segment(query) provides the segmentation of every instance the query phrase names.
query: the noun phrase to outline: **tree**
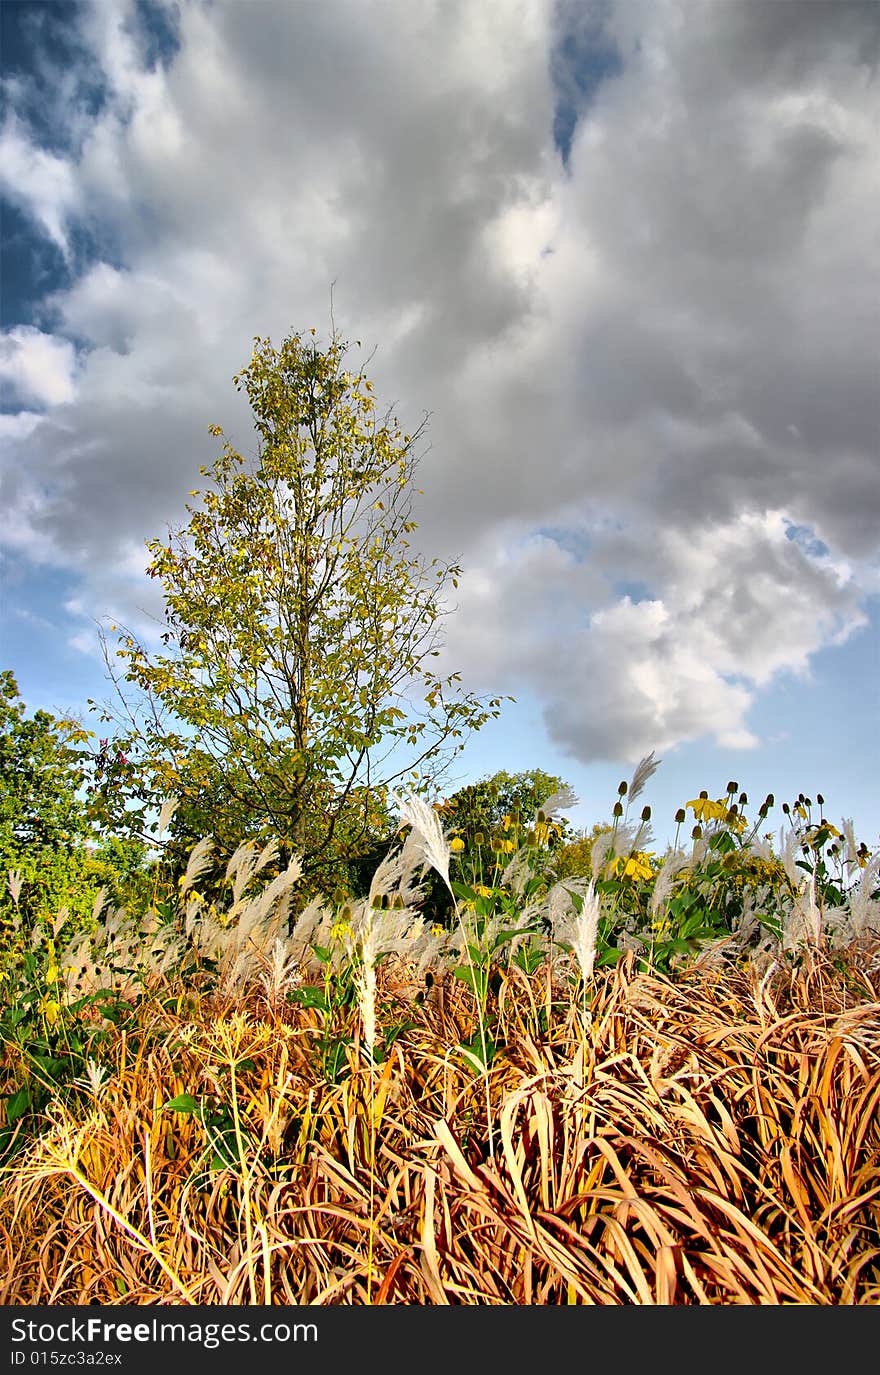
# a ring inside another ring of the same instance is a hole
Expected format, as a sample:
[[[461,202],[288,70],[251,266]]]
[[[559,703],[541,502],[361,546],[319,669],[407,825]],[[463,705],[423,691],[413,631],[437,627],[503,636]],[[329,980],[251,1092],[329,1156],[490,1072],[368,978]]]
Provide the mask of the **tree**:
[[[88,734],[73,720],[59,719],[40,709],[28,718],[13,671],[0,672],[0,843],[4,856],[14,857],[28,850],[69,848],[87,835],[88,823],[80,792],[85,780],[84,756],[80,748]]]
[[[555,810],[564,810],[575,803],[575,799],[568,784],[559,777],[537,769],[512,774],[503,770],[457,791],[443,805],[444,829],[458,833],[469,845],[488,846],[490,835],[502,829],[524,835],[534,828],[537,813],[556,795],[558,801]],[[482,841],[475,839],[479,834],[484,837]]]
[[[150,544],[149,575],[162,583],[165,605],[164,651],[152,652],[132,634],[123,635],[117,653],[125,662],[125,683],[141,689],[148,710],[131,716],[130,728],[120,744],[142,805],[170,795],[179,799],[170,834],[186,845],[209,833],[224,853],[246,839],[272,836],[302,860],[305,873],[327,876],[391,828],[387,790],[397,784],[424,788],[435,781],[471,732],[499,712],[500,697],[487,700],[458,692],[459,674],[440,677],[430,667],[439,650],[444,589],[457,584],[458,566],[415,556],[410,549],[415,448],[425,427],[404,435],[390,412],[379,419],[372,385],[363,373],[344,370],[345,343],[335,334],[324,351],[310,333],[289,335],[277,351],[268,339],[256,338],[251,361],[233,380],[248,396],[258,440],[257,456],[248,461],[212,426],[224,443],[221,457],[200,473],[209,480],[198,507],[188,504],[189,524]]]
[[[90,759],[85,746],[90,734],[76,721],[38,710],[28,717],[13,671],[0,671],[0,925],[15,914],[30,922],[39,915],[55,918],[64,905],[77,919],[89,916],[99,888],[109,888],[114,896],[127,898],[135,892],[143,853],[141,847],[96,832],[85,786]]]
[[[543,872],[571,834],[570,826],[559,814],[575,803],[576,799],[568,784],[559,777],[538,769],[514,773],[502,771],[461,788],[444,801],[440,809],[443,828],[447,835],[461,841],[463,849],[456,851],[459,863],[457,872],[469,880],[489,883],[503,871],[515,852],[524,846],[532,847],[531,866],[534,873]],[[449,912],[448,895],[432,874],[426,880],[427,899],[424,908],[433,918],[444,918]]]

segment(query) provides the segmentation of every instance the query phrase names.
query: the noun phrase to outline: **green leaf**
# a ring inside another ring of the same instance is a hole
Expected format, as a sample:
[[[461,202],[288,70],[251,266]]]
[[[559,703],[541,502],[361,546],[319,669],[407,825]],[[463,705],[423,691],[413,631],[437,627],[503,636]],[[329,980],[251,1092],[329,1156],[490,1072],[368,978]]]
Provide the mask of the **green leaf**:
[[[326,1013],[330,1012],[331,1006],[323,988],[316,986],[305,986],[290,990],[287,995],[289,1001],[295,1002],[307,1008],[315,1008]]]
[[[28,1111],[31,1105],[31,1096],[28,1088],[24,1087],[7,1096],[6,1111],[7,1124],[11,1125]]]
[[[185,1092],[176,1097],[163,1105],[163,1110],[171,1110],[184,1113],[192,1113],[199,1112],[201,1103],[190,1094]]]
[[[496,1044],[488,1034],[485,1038],[485,1056],[483,1042],[478,1030],[469,1043],[460,1043],[458,1049],[467,1064],[479,1074],[483,1074],[487,1072],[493,1061],[496,1051]]]
[[[480,967],[458,966],[452,970],[454,976],[466,984],[481,1001],[485,996],[488,986],[488,976],[486,970]]]

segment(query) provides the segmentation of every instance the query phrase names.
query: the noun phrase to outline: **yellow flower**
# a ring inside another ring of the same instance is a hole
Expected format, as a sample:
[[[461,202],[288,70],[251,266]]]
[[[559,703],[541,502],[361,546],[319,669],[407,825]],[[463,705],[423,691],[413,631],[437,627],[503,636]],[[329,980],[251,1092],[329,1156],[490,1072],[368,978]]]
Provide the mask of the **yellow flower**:
[[[49,1025],[54,1025],[58,1018],[60,1010],[60,1004],[56,999],[52,998],[44,997],[39,1005],[39,1009]]]
[[[692,808],[696,819],[700,821],[711,819],[722,819],[727,815],[728,805],[726,801],[713,801],[707,798],[698,798],[688,802],[686,806]]]
[[[434,937],[442,937],[445,933],[445,929],[440,923],[434,923],[430,930],[430,934]]]
[[[615,858],[613,871],[627,878],[631,878],[637,881],[650,879],[653,875],[653,869],[651,863],[651,855],[645,852],[637,852],[627,857],[619,856]]]
[[[57,982],[59,977],[59,969],[54,963],[49,965],[45,976],[47,985],[48,984]]]
[[[810,845],[815,845],[820,835],[824,832],[839,839],[843,839],[841,832],[835,827],[826,821],[822,826],[815,826],[805,833],[804,838],[804,842]]]
[[[456,836],[449,841],[449,848],[452,853],[458,853],[464,850],[465,846],[463,841],[460,837]]]

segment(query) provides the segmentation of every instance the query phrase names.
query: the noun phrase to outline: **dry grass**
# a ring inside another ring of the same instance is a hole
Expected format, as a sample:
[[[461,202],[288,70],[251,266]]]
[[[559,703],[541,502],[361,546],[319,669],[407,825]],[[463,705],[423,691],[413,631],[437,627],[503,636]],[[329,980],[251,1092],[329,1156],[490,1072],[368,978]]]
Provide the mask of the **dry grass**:
[[[815,951],[797,973],[694,969],[670,979],[637,973],[632,961],[595,974],[587,1026],[578,1000],[513,969],[501,976],[494,1031],[499,1048],[489,1074],[492,1138],[486,1121],[484,1084],[455,1048],[474,1031],[473,998],[452,978],[419,1008],[403,1002],[386,964],[376,972],[380,1018],[409,1014],[413,1021],[378,1067],[368,1063],[351,1013],[348,1071],[337,1084],[320,1077],[318,1013],[300,1007],[275,1010],[252,990],[246,1003],[203,996],[184,1019],[160,1011],[135,1050],[121,1034],[107,1063],[112,1077],[87,1103],[55,1104],[40,1136],[15,1158],[0,1182],[0,1302],[9,1305],[160,1304],[741,1304],[876,1305],[880,1300],[880,1031],[876,946],[834,962]],[[204,1102],[205,1120],[162,1107],[183,1091]],[[218,1151],[228,1163],[209,1168]]]

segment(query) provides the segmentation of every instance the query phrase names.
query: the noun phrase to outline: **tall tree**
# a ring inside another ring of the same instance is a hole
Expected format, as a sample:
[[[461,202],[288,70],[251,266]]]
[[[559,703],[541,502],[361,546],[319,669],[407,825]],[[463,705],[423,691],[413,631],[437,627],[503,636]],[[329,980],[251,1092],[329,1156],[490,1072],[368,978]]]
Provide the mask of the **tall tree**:
[[[160,653],[126,633],[117,652],[125,662],[125,682],[142,690],[149,709],[135,718],[122,744],[146,803],[171,794],[179,799],[171,832],[186,843],[208,833],[227,851],[246,838],[272,835],[303,860],[306,873],[319,873],[364,850],[388,825],[388,788],[426,786],[441,773],[472,731],[499,712],[501,698],[481,699],[458,690],[459,674],[441,677],[433,670],[447,585],[457,586],[458,566],[421,558],[411,551],[413,481],[422,427],[405,435],[390,412],[380,417],[369,379],[344,367],[347,346],[335,333],[324,350],[311,333],[288,336],[277,351],[269,339],[256,339],[250,363],[233,380],[250,402],[259,443],[256,457],[248,461],[227,442],[219,425],[209,427],[224,442],[221,457],[200,473],[209,480],[184,526],[151,543],[149,574],[163,585],[167,624]]]

